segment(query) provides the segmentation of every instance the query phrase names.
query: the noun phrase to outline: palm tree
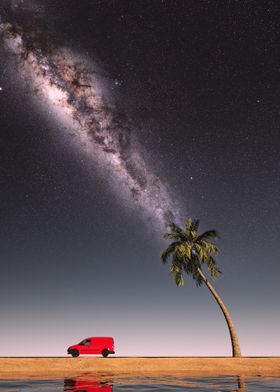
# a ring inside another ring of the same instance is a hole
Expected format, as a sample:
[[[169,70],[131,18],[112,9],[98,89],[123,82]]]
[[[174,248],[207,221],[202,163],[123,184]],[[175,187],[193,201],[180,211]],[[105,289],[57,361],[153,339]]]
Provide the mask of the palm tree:
[[[221,272],[218,268],[214,258],[219,252],[219,248],[210,240],[218,238],[218,233],[214,230],[210,230],[198,235],[199,220],[189,218],[186,220],[184,230],[174,223],[168,224],[169,230],[163,237],[173,242],[163,251],[161,257],[164,264],[168,261],[169,257],[172,256],[170,271],[174,279],[177,286],[184,286],[184,272],[193,278],[197,286],[201,286],[204,282],[214,297],[221,309],[228,325],[232,346],[232,353],[233,357],[242,357],[240,347],[233,323],[229,313],[226,307],[206,276],[202,269],[202,265],[206,265],[212,278],[217,278]]]

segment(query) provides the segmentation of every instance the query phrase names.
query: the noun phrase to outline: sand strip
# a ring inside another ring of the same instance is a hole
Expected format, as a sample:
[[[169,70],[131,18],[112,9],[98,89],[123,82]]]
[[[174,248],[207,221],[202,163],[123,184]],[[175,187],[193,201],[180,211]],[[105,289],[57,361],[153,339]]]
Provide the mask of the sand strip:
[[[92,374],[107,374],[114,377],[136,376],[143,375],[141,376],[172,375],[179,374],[187,376],[219,375],[252,376],[250,377],[263,376],[280,376],[280,357],[275,357],[257,358],[253,357],[235,358],[226,358],[222,357],[216,358],[211,357],[181,358],[168,357],[160,358],[127,357],[123,358],[110,357],[106,358],[95,357],[61,358],[2,358],[0,360],[0,379],[27,379],[34,378],[38,379],[59,378],[75,376],[87,373]]]

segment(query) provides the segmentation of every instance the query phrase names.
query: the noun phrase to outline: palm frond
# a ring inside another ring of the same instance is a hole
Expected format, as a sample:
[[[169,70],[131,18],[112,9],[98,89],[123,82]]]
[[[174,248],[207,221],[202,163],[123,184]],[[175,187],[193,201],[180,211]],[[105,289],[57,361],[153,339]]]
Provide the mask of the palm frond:
[[[180,235],[178,234],[173,233],[171,232],[167,232],[169,233],[165,233],[163,237],[164,237],[164,239],[175,241],[177,241],[181,239]]]
[[[168,226],[169,231],[165,234],[168,235],[172,234],[174,236],[179,236],[179,238],[183,238],[184,237],[184,233],[182,229],[177,225],[175,224],[177,223],[169,223]]]
[[[165,239],[174,240],[179,240],[184,241],[185,239],[185,235],[183,231],[179,226],[174,223],[170,223],[169,225],[168,223],[169,232],[165,233],[164,236]]]
[[[162,252],[161,257],[163,264],[166,264],[168,260],[169,256],[173,255],[172,254],[175,250],[176,246],[177,246],[181,243],[179,242],[173,242]]]
[[[200,224],[200,220],[196,219],[193,219],[193,226],[195,231],[198,231],[199,225]]]
[[[188,261],[189,262],[185,262],[182,264],[184,272],[188,275],[192,275],[194,273],[195,267],[193,263]]]
[[[199,220],[195,220],[195,219],[190,218],[186,220],[185,225],[185,235],[188,241],[193,241],[197,236],[197,229],[199,225]]]
[[[193,275],[193,278],[197,287],[199,287],[203,284],[203,280],[201,276],[198,272],[197,270]]]
[[[191,244],[187,243],[181,243],[177,248],[176,250],[178,254],[178,257],[183,260],[190,260],[192,256],[192,248]]]
[[[178,287],[184,286],[184,280],[182,266],[181,264],[178,264],[176,260],[173,260],[173,261],[170,268],[170,272],[172,275],[175,282]]]
[[[195,242],[194,247],[196,250],[199,249],[203,249],[204,252],[210,256],[217,256],[220,251],[218,247],[216,245],[211,242],[204,240],[200,240]]]
[[[186,232],[187,230],[191,230],[193,227],[193,220],[192,218],[188,218],[185,222],[185,228]]]
[[[183,287],[184,285],[184,278],[182,273],[177,273],[175,277],[175,282],[178,287]]]
[[[212,239],[218,239],[219,237],[218,232],[214,230],[208,230],[210,231],[206,231],[197,237],[197,241]]]
[[[200,263],[198,258],[196,256],[192,255],[191,259],[184,259],[182,264],[183,268],[184,271],[189,275],[193,276],[193,275],[197,270],[199,266],[200,268]]]
[[[206,263],[205,263],[207,266],[212,278],[217,278],[221,272],[218,268],[217,265],[216,261],[211,256],[209,257],[208,258]]]
[[[168,223],[168,226],[170,230],[171,231],[175,233],[182,234],[183,236],[183,231],[179,226],[174,223],[170,223],[169,225]]]
[[[195,254],[199,259],[200,261],[204,263],[208,256],[207,248],[196,242],[195,241],[193,248],[195,252]]]

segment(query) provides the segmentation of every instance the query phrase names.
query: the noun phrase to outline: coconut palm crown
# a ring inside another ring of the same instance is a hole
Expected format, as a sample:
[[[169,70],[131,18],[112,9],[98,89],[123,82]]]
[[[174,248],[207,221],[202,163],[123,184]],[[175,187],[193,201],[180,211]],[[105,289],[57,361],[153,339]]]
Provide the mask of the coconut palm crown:
[[[198,235],[199,220],[189,218],[186,220],[184,229],[182,229],[174,223],[168,224],[169,230],[164,236],[165,239],[173,241],[163,252],[161,256],[164,265],[171,257],[171,262],[170,271],[177,286],[184,286],[184,272],[193,278],[197,286],[201,286],[204,282],[214,297],[221,309],[228,325],[232,346],[232,352],[234,357],[241,357],[241,353],[237,336],[231,317],[225,305],[205,275],[202,267],[206,266],[209,271],[212,278],[217,278],[221,273],[214,258],[219,252],[219,248],[211,241],[218,238],[218,233],[214,230],[207,231]]]
[[[201,268],[201,264],[205,264],[208,268],[212,278],[217,278],[221,271],[218,269],[217,264],[214,258],[219,252],[218,246],[208,240],[218,238],[218,234],[215,230],[207,231],[200,235],[197,232],[199,224],[199,220],[188,218],[185,223],[185,229],[183,230],[173,222],[168,225],[170,231],[163,236],[166,239],[174,241],[162,252],[162,260],[165,264],[168,260],[169,256],[172,256],[172,261],[170,271],[177,286],[184,286],[184,272],[188,275],[192,276],[197,286],[201,286],[203,282],[202,275],[198,272]]]

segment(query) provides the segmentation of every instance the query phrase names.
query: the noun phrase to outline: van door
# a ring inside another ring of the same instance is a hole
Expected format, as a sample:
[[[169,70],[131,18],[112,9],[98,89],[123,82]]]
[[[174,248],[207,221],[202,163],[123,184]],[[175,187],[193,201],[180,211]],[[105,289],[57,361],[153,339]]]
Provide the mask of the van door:
[[[91,339],[90,352],[92,354],[98,354],[100,353],[99,346],[99,339]]]
[[[86,354],[90,354],[91,352],[90,353],[91,343],[91,339],[85,339],[82,343],[82,348],[81,353]]]

